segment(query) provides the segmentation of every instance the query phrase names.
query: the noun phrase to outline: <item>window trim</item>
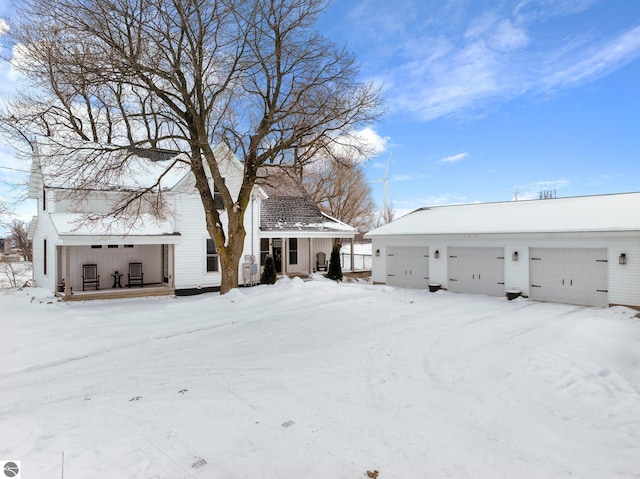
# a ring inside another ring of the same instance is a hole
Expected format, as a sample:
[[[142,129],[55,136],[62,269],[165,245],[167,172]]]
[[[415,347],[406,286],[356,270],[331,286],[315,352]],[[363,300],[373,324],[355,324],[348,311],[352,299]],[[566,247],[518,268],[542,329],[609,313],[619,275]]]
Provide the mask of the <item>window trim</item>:
[[[48,273],[47,270],[47,265],[48,261],[47,254],[48,247],[47,246],[47,238],[44,238],[43,243],[44,248],[43,257],[43,273],[46,277]]]
[[[270,255],[271,254],[270,249],[270,239],[268,238],[261,238],[260,241],[260,265],[264,266],[266,261],[266,257]],[[266,249],[263,249],[263,245],[264,247],[266,243]]]
[[[211,238],[206,238],[205,243],[205,271],[207,274],[212,273],[220,273],[220,266],[219,255],[215,248],[215,244]],[[214,267],[215,269],[209,270],[209,262],[210,258],[215,260]],[[210,248],[212,251],[214,252],[210,252]],[[211,248],[208,247],[211,245]]]
[[[298,238],[289,238],[288,243],[288,253],[289,265],[298,265]]]

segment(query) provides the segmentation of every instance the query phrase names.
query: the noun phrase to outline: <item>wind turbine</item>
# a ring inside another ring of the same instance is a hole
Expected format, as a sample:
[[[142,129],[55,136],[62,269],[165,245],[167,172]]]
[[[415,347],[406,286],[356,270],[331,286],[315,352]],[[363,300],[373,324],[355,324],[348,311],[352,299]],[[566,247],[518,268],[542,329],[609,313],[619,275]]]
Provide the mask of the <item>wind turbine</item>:
[[[514,195],[514,201],[518,201],[518,195],[520,190],[520,186],[518,186],[513,190],[507,190]]]
[[[382,178],[374,181],[371,183],[376,183],[383,182],[383,217],[386,223],[392,221],[393,217],[390,205],[388,203],[388,193],[390,190],[388,179],[388,174],[390,166],[391,158],[392,154],[390,152],[384,174]]]

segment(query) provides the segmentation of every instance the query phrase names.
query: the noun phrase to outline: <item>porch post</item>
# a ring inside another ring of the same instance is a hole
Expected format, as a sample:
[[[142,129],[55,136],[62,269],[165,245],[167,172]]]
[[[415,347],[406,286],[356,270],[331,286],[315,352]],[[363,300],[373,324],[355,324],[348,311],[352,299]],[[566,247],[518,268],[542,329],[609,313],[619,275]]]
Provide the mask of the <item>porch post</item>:
[[[350,242],[351,248],[350,252],[351,270],[353,273],[355,270],[355,265],[354,260],[355,256],[354,249],[354,245],[355,243],[354,238],[352,235]]]
[[[314,258],[313,251],[313,238],[309,238],[309,255],[308,253],[309,259],[309,274],[315,272],[314,263],[313,256]]]
[[[169,255],[169,268],[170,279],[169,284],[172,289],[175,289],[175,244],[171,244],[170,246]]]
[[[63,246],[63,256],[65,276],[65,285],[64,294],[65,298],[71,297],[72,291],[71,280],[70,263],[70,246]]]
[[[289,238],[282,238],[282,262],[281,260],[283,274],[286,275],[288,274],[288,256]]]

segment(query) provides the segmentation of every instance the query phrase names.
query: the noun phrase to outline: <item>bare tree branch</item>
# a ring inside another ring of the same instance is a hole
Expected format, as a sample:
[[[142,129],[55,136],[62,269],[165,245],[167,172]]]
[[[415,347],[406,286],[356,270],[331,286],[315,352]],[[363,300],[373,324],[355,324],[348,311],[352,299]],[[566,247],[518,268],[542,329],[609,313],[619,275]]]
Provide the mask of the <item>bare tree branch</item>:
[[[27,79],[23,93],[0,110],[0,130],[32,148],[35,136],[45,136],[59,144],[71,145],[84,160],[73,170],[62,165],[60,175],[67,174],[79,192],[90,178],[117,180],[116,170],[134,160],[128,155],[114,156],[114,148],[163,148],[181,152],[192,173],[205,213],[207,229],[220,255],[223,293],[236,286],[245,235],[244,216],[260,166],[267,164],[303,165],[313,160],[313,153],[337,144],[380,116],[381,97],[376,86],[359,82],[355,57],[315,32],[312,26],[325,7],[325,0],[21,0],[8,34],[17,55],[7,60]],[[121,191],[121,199],[110,213],[157,211],[163,209],[162,172],[158,172],[158,182],[136,191]],[[244,162],[244,178],[238,194],[230,192],[220,170],[218,143],[226,143]],[[220,192],[227,218],[226,231],[214,201],[214,189]],[[53,155],[43,155],[42,164],[58,162]],[[95,151],[89,155],[79,142],[90,143]],[[146,206],[140,202],[146,197],[154,198]]]

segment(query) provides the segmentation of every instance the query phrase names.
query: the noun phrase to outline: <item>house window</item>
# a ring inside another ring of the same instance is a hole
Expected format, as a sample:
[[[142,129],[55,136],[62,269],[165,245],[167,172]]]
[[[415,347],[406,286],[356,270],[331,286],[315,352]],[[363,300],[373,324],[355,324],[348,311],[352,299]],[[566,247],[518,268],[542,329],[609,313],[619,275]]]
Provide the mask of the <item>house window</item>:
[[[214,243],[212,239],[208,238],[207,241],[206,262],[207,272],[219,272],[219,260],[218,255],[216,251]]]
[[[91,245],[91,249],[102,249],[102,245]]]
[[[289,264],[292,265],[297,265],[298,263],[298,245],[297,238],[290,238],[289,241]]]
[[[46,211],[47,207],[47,204],[46,191],[43,187],[42,194],[42,201],[43,211]]]
[[[43,258],[43,269],[44,275],[47,275],[47,239],[44,239],[43,245],[44,249]]]
[[[109,244],[108,247],[110,249],[117,249],[118,247],[118,245]]]
[[[214,203],[216,210],[224,210],[224,206],[221,194],[217,187],[216,187],[214,183]],[[224,183],[224,178],[223,181]]]
[[[260,243],[260,263],[263,267],[264,266],[266,261],[266,258],[269,254],[269,238],[261,238]]]
[[[127,244],[123,245],[123,248],[134,248],[134,245],[130,244]]]

